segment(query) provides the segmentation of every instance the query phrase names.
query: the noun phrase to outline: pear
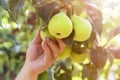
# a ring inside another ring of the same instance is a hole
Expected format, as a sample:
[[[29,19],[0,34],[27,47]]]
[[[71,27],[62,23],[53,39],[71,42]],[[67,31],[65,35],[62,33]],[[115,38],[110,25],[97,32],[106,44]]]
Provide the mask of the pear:
[[[83,18],[76,15],[72,15],[71,18],[72,22],[74,27],[75,33],[73,40],[78,41],[83,41],[87,40],[90,36],[92,31],[92,27],[89,21],[88,20]]]
[[[73,50],[70,56],[70,59],[74,62],[79,63],[83,63],[88,57],[89,59],[89,57],[88,53],[78,53],[74,51]]]
[[[43,41],[45,38],[46,37],[51,38],[49,39],[55,40],[55,36],[54,38],[49,32],[47,28],[44,29],[40,31],[40,36]]]
[[[81,11],[80,17],[85,18],[87,18],[87,13],[88,12],[84,11],[82,13]]]
[[[58,55],[56,60],[58,61],[59,60],[65,59],[69,57],[70,57],[70,56],[72,49],[70,46],[66,46],[66,47],[63,52],[62,52]]]
[[[68,37],[71,33],[73,29],[72,23],[70,19],[66,14],[65,12],[61,12],[53,16],[50,20],[48,24],[48,30],[52,36],[56,37],[56,38],[60,39]]]

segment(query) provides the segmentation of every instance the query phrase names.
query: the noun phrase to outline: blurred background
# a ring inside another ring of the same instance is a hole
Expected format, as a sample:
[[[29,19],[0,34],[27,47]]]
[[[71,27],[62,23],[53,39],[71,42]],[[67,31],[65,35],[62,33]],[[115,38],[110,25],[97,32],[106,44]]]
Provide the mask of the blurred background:
[[[55,63],[52,67],[43,73],[39,75],[39,80],[120,80],[120,33],[120,5],[120,0],[82,0],[84,1],[92,3],[92,7],[93,12],[88,12],[88,14],[93,20],[97,17],[98,21],[95,26],[97,26],[98,32],[101,28],[99,28],[101,22],[102,26],[102,29],[100,32],[99,38],[97,38],[99,44],[98,45],[102,47],[106,48],[107,53],[109,54],[104,66],[103,68],[103,65],[101,70],[97,69],[94,65],[90,65],[97,59],[91,59],[93,60],[89,63],[84,64],[74,63],[73,61],[72,66],[69,59],[60,61]],[[42,22],[40,18],[42,16],[37,15],[36,6],[38,7],[39,3],[41,0],[0,0],[0,80],[14,80],[14,79],[20,70],[23,65],[24,64],[26,51],[28,47],[30,42],[33,38],[39,26],[42,26]],[[101,54],[101,50],[97,49],[96,53]],[[99,59],[99,61],[102,65],[102,60],[102,55]],[[96,14],[93,9],[97,9],[99,10],[99,13],[96,12]],[[86,12],[83,12],[82,15],[83,17],[86,16]],[[49,0],[43,0],[43,1],[44,2],[51,1]],[[99,20],[102,16],[102,22],[101,19],[99,23]],[[52,1],[58,1],[60,0],[50,0]],[[100,18],[98,14],[102,14]]]

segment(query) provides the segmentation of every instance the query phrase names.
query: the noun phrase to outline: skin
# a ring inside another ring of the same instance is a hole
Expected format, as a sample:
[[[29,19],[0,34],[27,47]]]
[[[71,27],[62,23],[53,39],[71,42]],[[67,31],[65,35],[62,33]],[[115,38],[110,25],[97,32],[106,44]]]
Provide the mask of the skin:
[[[41,38],[39,32],[40,34],[40,29],[39,29],[36,34],[34,38],[31,42],[28,48],[26,55],[26,59],[24,65],[18,75],[15,80],[37,80],[37,76],[41,73],[43,72],[51,66],[55,61],[58,54],[62,52],[65,48],[65,46],[66,46],[62,40],[58,39],[57,38],[56,42],[51,40],[48,38],[46,37],[43,41]]]

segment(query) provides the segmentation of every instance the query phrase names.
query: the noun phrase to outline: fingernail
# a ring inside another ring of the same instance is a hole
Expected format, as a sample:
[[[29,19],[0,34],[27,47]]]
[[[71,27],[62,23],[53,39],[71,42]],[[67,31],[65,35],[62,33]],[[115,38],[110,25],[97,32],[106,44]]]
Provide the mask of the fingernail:
[[[51,40],[47,37],[45,37],[45,40],[49,42]]]
[[[47,45],[48,44],[44,43],[44,47],[47,47]]]

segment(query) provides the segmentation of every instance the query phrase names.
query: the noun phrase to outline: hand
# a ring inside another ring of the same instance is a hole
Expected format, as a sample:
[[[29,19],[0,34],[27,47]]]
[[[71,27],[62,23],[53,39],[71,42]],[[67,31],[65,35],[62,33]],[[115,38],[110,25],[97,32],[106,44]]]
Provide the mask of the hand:
[[[28,51],[27,49],[26,59],[25,63],[18,76],[16,79],[17,80],[37,80],[37,76],[41,73],[45,71],[47,69],[54,63],[56,58],[58,54],[62,52],[64,50],[65,46],[64,42],[62,40],[58,39],[56,41],[52,41],[52,40],[48,38],[44,38],[46,39],[42,41],[40,37],[40,30],[38,30],[35,37],[34,38],[29,46]]]

